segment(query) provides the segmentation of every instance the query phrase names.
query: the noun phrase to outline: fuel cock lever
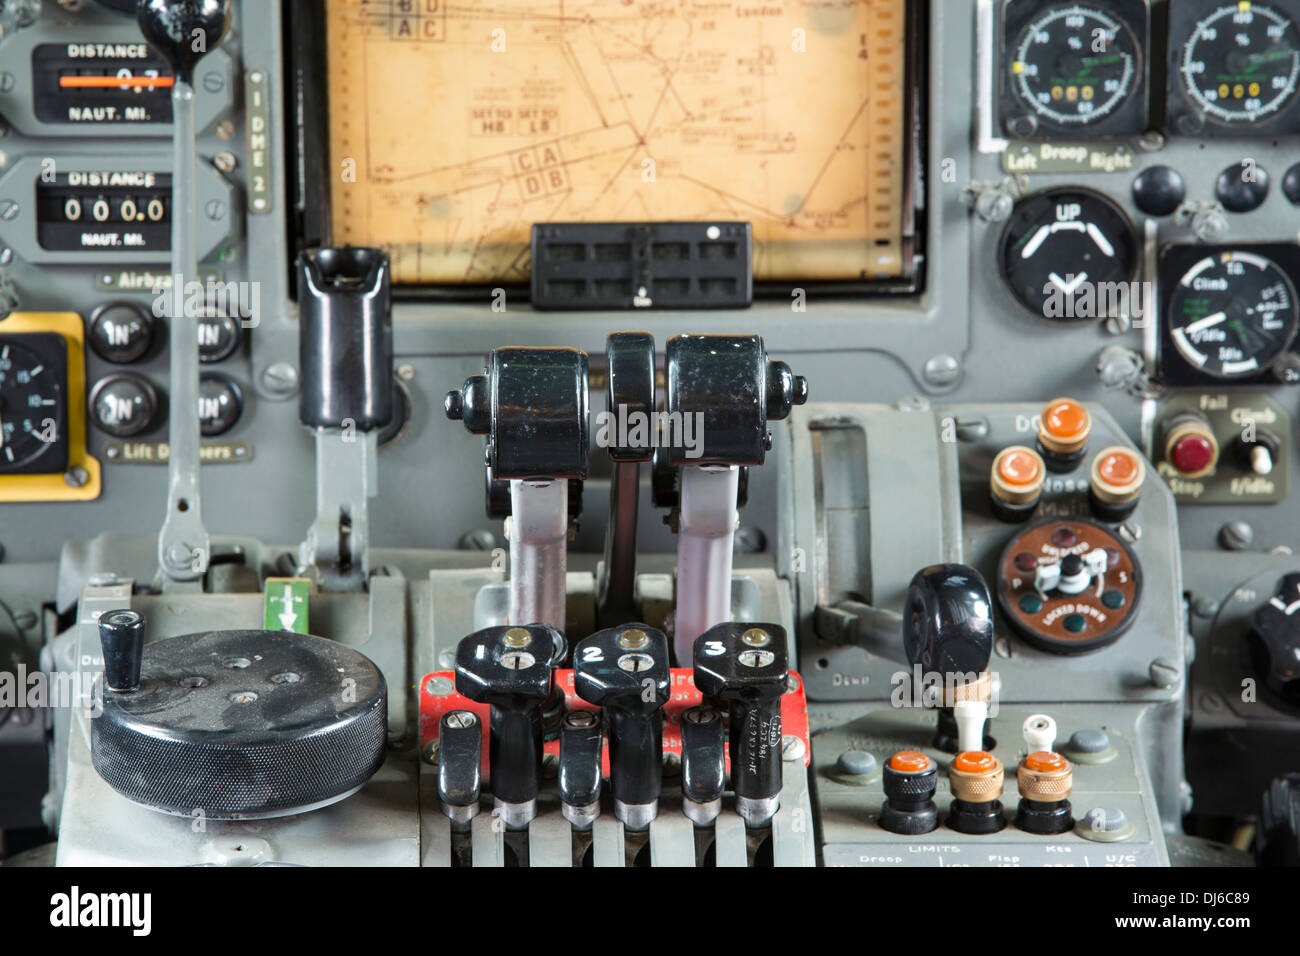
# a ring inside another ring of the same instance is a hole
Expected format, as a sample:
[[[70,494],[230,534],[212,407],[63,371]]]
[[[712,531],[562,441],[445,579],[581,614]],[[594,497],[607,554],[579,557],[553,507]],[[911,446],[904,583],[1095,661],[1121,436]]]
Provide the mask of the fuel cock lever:
[[[599,804],[602,780],[602,762],[603,740],[600,715],[588,710],[571,710],[566,714],[560,730],[560,746],[558,780],[563,816],[579,831],[590,830],[600,812]]]
[[[575,650],[575,690],[582,699],[603,708],[609,728],[611,781],[616,815],[628,830],[645,830],[656,816],[662,784],[662,707],[669,697],[670,685],[669,650],[665,633],[640,623],[603,630],[579,643]]]
[[[736,810],[750,828],[764,827],[778,810],[782,779],[782,739],[781,696],[786,692],[789,671],[785,629],[773,624],[723,623],[708,630],[696,641],[694,651],[694,681],[704,695],[729,701],[729,749],[732,788],[736,795]]]
[[[191,301],[185,285],[198,281],[194,70],[201,58],[220,44],[230,25],[230,0],[139,0],[136,21],[146,41],[166,59],[173,73],[173,165],[171,231],[173,302]],[[167,512],[158,538],[159,560],[166,582],[190,582],[201,578],[210,561],[210,540],[202,518],[199,475],[200,457],[198,315],[174,314],[169,315],[170,360],[169,473]]]
[[[473,701],[490,704],[489,739],[489,769],[495,812],[512,831],[526,828],[536,814],[536,800],[539,789],[543,737],[541,706],[552,690],[552,659],[558,639],[554,629],[541,624],[522,627],[500,626],[485,628],[464,638],[458,646],[456,662],[456,690]]]
[[[438,789],[443,812],[450,819],[453,830],[466,831],[480,808],[482,728],[477,716],[472,711],[458,710],[445,713],[440,720],[438,762]]]
[[[725,760],[722,716],[712,707],[701,706],[687,710],[682,716],[681,724],[682,742],[682,770],[681,775],[684,813],[696,827],[709,827],[714,823],[721,809],[721,799],[725,786]]]

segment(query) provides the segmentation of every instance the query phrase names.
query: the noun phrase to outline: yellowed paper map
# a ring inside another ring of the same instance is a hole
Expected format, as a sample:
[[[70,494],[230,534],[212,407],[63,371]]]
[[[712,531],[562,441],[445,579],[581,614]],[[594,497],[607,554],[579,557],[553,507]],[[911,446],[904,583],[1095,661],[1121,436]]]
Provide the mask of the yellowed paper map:
[[[802,280],[896,277],[903,272],[905,0],[506,0],[448,3],[443,0],[327,0],[333,243],[384,247],[392,257],[394,281],[410,284],[528,281],[530,225],[555,221],[746,220],[753,224],[756,279]]]

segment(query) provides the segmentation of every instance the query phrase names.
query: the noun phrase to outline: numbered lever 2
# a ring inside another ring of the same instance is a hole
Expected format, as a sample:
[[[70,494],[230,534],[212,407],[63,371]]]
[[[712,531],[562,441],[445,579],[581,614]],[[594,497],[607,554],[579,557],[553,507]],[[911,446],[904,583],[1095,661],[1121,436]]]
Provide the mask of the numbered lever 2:
[[[645,830],[657,814],[662,784],[662,708],[670,694],[669,644],[663,632],[639,623],[602,630],[581,642],[575,650],[575,690],[585,701],[602,707],[609,730],[611,781],[616,816],[628,830]]]

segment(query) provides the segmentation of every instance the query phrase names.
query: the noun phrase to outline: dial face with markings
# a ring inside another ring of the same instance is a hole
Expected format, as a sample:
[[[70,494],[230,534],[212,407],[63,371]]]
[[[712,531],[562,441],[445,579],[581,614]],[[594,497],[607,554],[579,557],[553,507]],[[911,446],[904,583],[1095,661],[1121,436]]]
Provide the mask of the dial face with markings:
[[[1131,30],[1122,22],[1101,9],[1082,4],[1047,10],[1022,30],[1012,50],[1010,68],[1012,88],[1031,113],[1058,126],[1084,128],[1112,115],[1135,93],[1143,67],[1138,41]]]
[[[1195,264],[1180,278],[1169,302],[1170,337],[1182,358],[1195,368],[1212,377],[1225,379],[1252,376],[1267,368],[1294,340],[1300,319],[1294,285],[1282,268],[1269,258],[1246,251],[1227,251],[1206,257]]]
[[[1248,125],[1279,112],[1293,100],[1300,85],[1300,36],[1295,23],[1279,9],[1258,3],[1224,3],[1197,23],[1183,45],[1178,69],[1186,91],[1197,107],[1212,119],[1224,124]]]
[[[59,378],[36,351],[12,341],[0,342],[0,471],[31,464],[60,440],[62,435],[63,396]]]
[[[999,253],[1001,270],[1012,294],[1033,315],[1059,322],[1096,321],[1133,308],[1131,283],[1137,268],[1138,246],[1129,218],[1111,199],[1091,190],[1079,188],[1052,189],[1023,200],[1016,208],[1003,235]]]

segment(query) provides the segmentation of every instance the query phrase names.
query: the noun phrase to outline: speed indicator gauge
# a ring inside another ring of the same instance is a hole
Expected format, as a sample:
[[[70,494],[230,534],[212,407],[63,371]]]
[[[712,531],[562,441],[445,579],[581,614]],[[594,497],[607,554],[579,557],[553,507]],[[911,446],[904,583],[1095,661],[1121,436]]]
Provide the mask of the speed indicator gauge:
[[[1149,13],[1144,3],[1119,0],[1107,3],[1029,4],[1012,1],[1007,4],[1003,54],[1004,124],[1011,136],[1031,137],[1064,134],[1082,137],[1123,135],[1143,132],[1146,116],[1146,38]]]
[[[61,472],[66,466],[66,357],[63,339],[56,335],[36,334],[32,335],[0,335],[0,474],[29,474]]]
[[[1300,35],[1292,15],[1279,3],[1226,2],[1222,1],[1173,4],[1171,11],[1171,70],[1170,111],[1176,131],[1190,136],[1198,133],[1269,134],[1285,126],[1288,132],[1300,127],[1295,109],[1300,82]]]
[[[1290,364],[1278,364],[1294,343],[1300,323],[1300,306],[1297,302],[1294,275],[1269,254],[1271,248],[1225,248],[1209,251],[1204,247],[1180,247],[1162,263],[1162,280],[1167,284],[1165,318],[1167,343],[1185,370],[1201,378],[1222,381],[1253,381],[1275,369],[1282,373]]]

